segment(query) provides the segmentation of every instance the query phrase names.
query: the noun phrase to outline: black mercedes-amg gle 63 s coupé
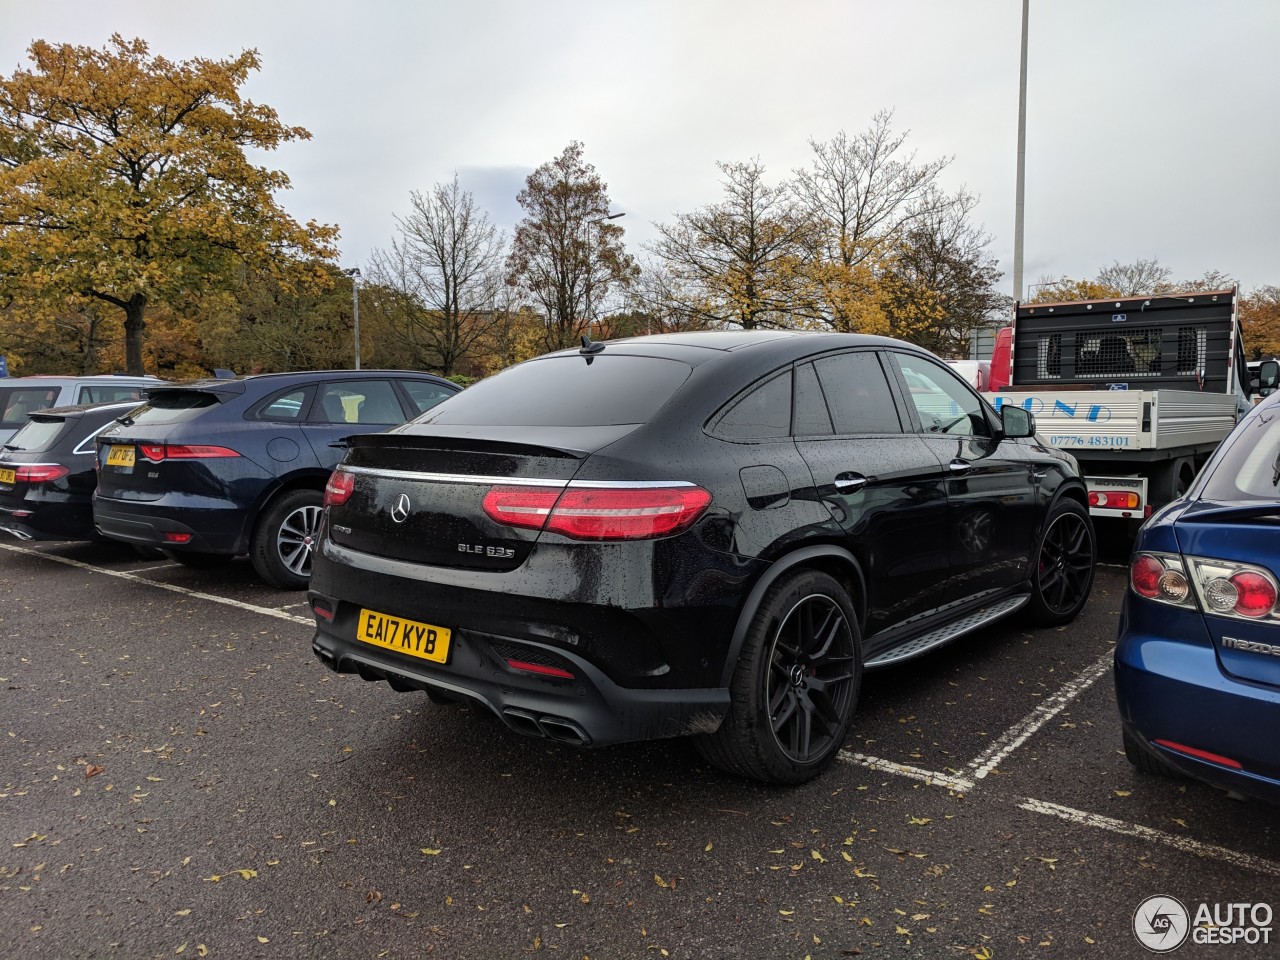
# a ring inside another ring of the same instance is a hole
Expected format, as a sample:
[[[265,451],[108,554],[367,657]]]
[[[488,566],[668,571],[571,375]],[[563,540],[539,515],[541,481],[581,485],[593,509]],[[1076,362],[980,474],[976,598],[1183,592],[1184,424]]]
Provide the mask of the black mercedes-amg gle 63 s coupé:
[[[583,746],[692,734],[704,756],[721,768],[770,783],[802,783],[831,763],[850,727],[863,672],[913,657],[1021,609],[1040,625],[1066,624],[1084,607],[1092,582],[1096,543],[1074,458],[1041,444],[1028,411],[1007,405],[1001,416],[936,356],[903,342],[861,335],[757,331],[665,335],[585,345],[513,366],[386,433],[356,437],[329,481],[309,596],[317,624],[313,651],[330,669],[487,708],[520,733]]]

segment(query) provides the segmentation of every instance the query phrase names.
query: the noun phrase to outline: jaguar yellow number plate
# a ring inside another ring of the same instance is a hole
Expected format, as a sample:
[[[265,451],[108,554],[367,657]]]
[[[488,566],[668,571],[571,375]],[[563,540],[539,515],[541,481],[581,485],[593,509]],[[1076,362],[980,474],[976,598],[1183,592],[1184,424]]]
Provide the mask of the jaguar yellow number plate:
[[[443,664],[447,662],[451,638],[451,629],[391,616],[367,609],[361,609],[357,627],[357,639],[392,651]]]
[[[0,483],[12,485],[16,482],[16,470],[14,469],[0,468]]]
[[[135,466],[136,449],[132,446],[113,445],[109,447],[106,463],[108,466],[131,467]]]

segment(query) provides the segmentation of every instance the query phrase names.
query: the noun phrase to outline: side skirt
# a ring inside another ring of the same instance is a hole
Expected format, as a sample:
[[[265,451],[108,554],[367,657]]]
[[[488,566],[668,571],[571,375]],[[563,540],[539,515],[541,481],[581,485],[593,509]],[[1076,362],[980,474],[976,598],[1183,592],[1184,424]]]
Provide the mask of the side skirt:
[[[996,600],[982,606],[954,620],[950,620],[923,633],[913,634],[878,654],[863,665],[868,670],[889,666],[921,655],[1015,612],[1030,600],[1029,593]]]

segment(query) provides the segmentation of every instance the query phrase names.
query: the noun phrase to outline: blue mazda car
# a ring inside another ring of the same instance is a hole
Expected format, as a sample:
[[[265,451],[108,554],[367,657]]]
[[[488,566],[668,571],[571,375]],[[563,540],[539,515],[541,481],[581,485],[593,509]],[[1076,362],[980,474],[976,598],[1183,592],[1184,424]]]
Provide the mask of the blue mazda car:
[[[1153,774],[1181,773],[1239,793],[1280,803],[1280,649],[1280,393],[1259,404],[1225,440],[1186,495],[1165,507],[1141,528],[1132,554],[1115,658],[1115,678],[1126,756],[1135,767]]]

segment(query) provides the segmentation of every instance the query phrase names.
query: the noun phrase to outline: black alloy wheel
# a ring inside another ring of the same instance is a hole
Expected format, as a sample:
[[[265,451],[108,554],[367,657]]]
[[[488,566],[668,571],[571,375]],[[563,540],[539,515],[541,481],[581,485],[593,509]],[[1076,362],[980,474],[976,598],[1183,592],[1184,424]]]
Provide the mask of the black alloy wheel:
[[[1047,520],[1036,558],[1033,579],[1033,593],[1029,607],[1031,615],[1037,623],[1048,626],[1065,624],[1075,619],[1087,601],[1093,580],[1096,557],[1096,546],[1092,524],[1086,509],[1074,500],[1061,500],[1052,510]]]
[[[766,698],[772,732],[780,749],[795,763],[809,763],[827,754],[837,736],[843,741],[844,724],[841,719],[849,714],[856,688],[854,640],[849,622],[839,604],[819,592],[802,598],[781,621],[774,636],[766,681]]]
[[[860,636],[855,611],[843,587],[827,574],[807,569],[784,576],[766,593],[746,635],[730,689],[732,705],[718,732],[698,738],[699,749],[710,762],[729,772],[772,783],[800,784],[817,775],[831,762],[842,745],[856,707],[862,671]]]

